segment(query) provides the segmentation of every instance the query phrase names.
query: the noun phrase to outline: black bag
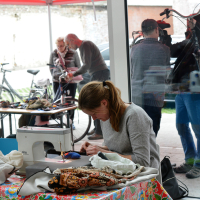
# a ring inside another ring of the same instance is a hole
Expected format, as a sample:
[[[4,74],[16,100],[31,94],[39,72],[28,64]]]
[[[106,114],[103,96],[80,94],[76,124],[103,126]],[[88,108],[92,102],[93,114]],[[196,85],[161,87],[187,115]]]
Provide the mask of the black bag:
[[[188,196],[188,189],[186,185],[184,186],[187,188],[183,188],[185,187],[179,185],[176,178],[172,167],[168,156],[165,156],[163,160],[161,161],[161,165],[162,181],[164,189],[166,190],[173,200]]]

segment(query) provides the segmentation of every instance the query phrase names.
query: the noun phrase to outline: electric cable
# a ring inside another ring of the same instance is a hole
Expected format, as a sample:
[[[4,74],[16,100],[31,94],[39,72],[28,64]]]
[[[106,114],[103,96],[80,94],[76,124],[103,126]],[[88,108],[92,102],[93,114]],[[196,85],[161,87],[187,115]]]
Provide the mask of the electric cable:
[[[200,3],[196,5],[193,11],[193,14],[195,10],[198,5],[200,5]]]

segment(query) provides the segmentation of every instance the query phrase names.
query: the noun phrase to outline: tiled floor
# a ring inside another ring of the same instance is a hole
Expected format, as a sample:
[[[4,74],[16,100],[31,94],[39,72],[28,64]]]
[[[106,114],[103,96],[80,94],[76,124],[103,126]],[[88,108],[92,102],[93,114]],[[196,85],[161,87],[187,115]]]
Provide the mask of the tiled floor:
[[[171,163],[176,163],[176,165],[179,165],[184,162],[184,155],[180,139],[176,130],[175,125],[175,114],[163,114],[161,122],[161,125],[160,130],[158,134],[157,141],[160,147],[160,159],[162,160],[165,156],[169,156],[171,161]],[[184,183],[186,184],[189,189],[189,195],[192,196],[200,197],[200,177],[195,179],[189,179],[185,177],[185,174],[176,174],[176,177]],[[76,130],[74,133],[79,135],[84,126],[83,119],[84,121],[84,116],[79,111],[79,119],[80,123],[76,122]],[[5,136],[9,135],[8,117],[4,120],[5,130]],[[83,140],[75,144],[75,150],[79,150],[82,143],[82,142],[87,140],[86,136]],[[96,144],[100,146],[103,142],[103,140],[93,140],[95,141],[90,141]],[[15,124],[14,122],[13,124],[13,130],[15,130]],[[19,116],[16,115],[16,121],[18,120]],[[195,141],[196,143],[196,139],[194,135]],[[13,123],[14,119],[13,117]],[[93,128],[93,123],[92,126]]]

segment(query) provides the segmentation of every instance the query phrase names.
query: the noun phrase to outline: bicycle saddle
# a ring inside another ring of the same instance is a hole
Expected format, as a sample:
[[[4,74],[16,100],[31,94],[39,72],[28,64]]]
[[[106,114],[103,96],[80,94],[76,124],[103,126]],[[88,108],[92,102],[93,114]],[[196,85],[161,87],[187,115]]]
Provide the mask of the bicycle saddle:
[[[27,72],[31,74],[35,75],[41,70],[27,70]]]

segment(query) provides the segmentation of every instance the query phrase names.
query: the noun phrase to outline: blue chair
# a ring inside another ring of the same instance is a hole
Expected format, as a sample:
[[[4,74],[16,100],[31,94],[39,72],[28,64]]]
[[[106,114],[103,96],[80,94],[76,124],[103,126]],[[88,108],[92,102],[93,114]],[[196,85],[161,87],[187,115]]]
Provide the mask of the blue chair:
[[[9,138],[0,138],[0,149],[4,155],[8,154],[9,153],[13,150],[18,150],[18,143],[16,139],[12,138],[13,139]]]

